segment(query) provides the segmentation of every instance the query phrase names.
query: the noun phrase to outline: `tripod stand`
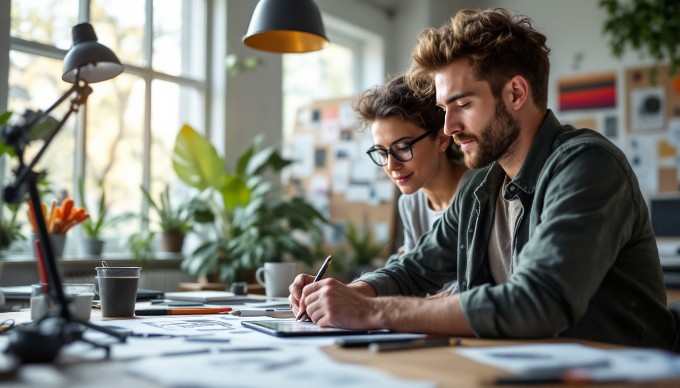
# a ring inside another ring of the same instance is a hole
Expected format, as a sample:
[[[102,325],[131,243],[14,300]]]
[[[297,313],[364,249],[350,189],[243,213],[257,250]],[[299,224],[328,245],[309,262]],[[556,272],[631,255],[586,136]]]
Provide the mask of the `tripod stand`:
[[[39,159],[71,114],[84,104],[92,90],[77,74],[75,84],[45,112],[40,112],[32,117],[24,116],[24,121],[17,125],[3,128],[2,135],[7,145],[15,150],[19,163],[13,181],[5,187],[3,194],[4,200],[9,203],[21,203],[27,192],[33,208],[40,242],[44,256],[44,264],[48,287],[48,297],[52,299],[54,306],[44,317],[24,326],[8,331],[10,342],[5,352],[15,355],[23,362],[50,362],[55,359],[62,347],[76,341],[82,341],[104,350],[108,358],[111,346],[86,339],[83,335],[88,328],[107,334],[124,343],[127,335],[73,317],[68,308],[68,300],[65,296],[44,217],[41,211],[41,201],[37,187],[38,173],[33,170]],[[24,163],[24,149],[31,140],[30,135],[31,129],[45,119],[52,111],[74,93],[68,112],[46,137],[43,146],[29,164]]]

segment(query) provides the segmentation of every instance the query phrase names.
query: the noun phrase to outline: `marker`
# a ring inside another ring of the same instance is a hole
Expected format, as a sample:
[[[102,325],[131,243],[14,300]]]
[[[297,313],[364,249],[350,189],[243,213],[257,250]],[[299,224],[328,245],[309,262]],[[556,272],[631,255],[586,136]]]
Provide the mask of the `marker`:
[[[314,279],[313,282],[318,282],[323,276],[330,265],[332,260],[330,254],[325,260]],[[296,317],[296,321],[299,321],[301,317],[306,316],[306,311],[302,309]]]
[[[171,315],[189,315],[212,314],[226,313],[231,311],[233,309],[229,307],[224,307],[220,308],[181,308],[159,309],[154,308],[146,309],[135,309],[135,315],[144,316]]]
[[[374,352],[381,352],[388,351],[412,349],[439,346],[456,346],[460,344],[461,340],[457,337],[429,337],[431,338],[408,339],[401,341],[377,342],[369,344],[368,349]]]

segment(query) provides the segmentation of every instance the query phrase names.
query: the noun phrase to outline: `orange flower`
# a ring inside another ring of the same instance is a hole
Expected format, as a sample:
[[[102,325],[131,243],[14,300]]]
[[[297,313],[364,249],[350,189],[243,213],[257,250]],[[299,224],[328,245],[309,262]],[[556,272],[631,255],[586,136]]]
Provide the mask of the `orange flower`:
[[[47,210],[47,205],[44,203],[41,204],[41,211],[47,226],[48,233],[53,234],[66,234],[70,228],[85,221],[90,216],[84,208],[76,207],[72,198],[66,198],[59,208],[56,204],[56,200],[52,201],[49,212]],[[29,209],[28,216],[31,224],[33,233],[37,233],[38,231],[34,209],[32,203],[28,202]]]

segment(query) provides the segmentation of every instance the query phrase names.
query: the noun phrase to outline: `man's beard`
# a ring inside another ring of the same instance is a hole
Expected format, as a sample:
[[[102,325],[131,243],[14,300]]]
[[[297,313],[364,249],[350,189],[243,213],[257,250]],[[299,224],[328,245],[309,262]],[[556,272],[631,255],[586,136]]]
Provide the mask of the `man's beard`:
[[[520,126],[518,122],[507,110],[501,101],[497,100],[494,115],[491,117],[481,133],[481,138],[471,135],[456,137],[456,141],[474,140],[477,144],[477,153],[463,151],[465,163],[468,168],[475,169],[483,167],[502,158],[510,156],[514,149],[514,144],[518,139],[520,131]]]

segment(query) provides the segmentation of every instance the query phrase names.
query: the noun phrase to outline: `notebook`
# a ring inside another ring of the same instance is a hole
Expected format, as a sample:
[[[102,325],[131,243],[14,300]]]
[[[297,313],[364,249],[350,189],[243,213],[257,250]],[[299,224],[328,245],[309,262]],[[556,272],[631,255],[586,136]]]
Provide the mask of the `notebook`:
[[[385,329],[373,330],[352,330],[329,327],[321,327],[312,322],[306,321],[299,321],[291,319],[289,320],[274,320],[252,321],[242,321],[241,325],[267,334],[279,337],[293,337],[316,336],[331,336],[346,335],[369,334],[385,334],[391,332]]]

